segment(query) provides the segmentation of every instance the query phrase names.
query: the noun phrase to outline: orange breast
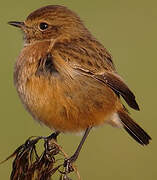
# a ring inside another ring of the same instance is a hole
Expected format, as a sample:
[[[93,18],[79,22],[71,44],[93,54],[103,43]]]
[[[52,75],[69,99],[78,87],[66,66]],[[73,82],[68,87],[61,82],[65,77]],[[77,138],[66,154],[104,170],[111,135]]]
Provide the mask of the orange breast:
[[[26,85],[26,89],[28,96],[27,106],[32,115],[38,120],[47,125],[48,127],[53,128],[62,132],[77,132],[85,130],[88,126],[97,126],[103,124],[111,114],[115,111],[116,107],[117,98],[115,94],[106,86],[99,83],[95,80],[85,76],[80,75],[73,80],[61,78],[52,77],[50,82],[48,78],[42,77],[38,77],[32,76],[32,78],[28,81]]]
[[[46,74],[42,74],[36,75],[37,68],[39,59],[40,59],[46,55],[42,53],[42,49],[48,49],[49,43],[43,47],[41,42],[39,42],[38,45],[32,45],[30,48],[29,46],[24,48],[20,56],[16,65],[15,74],[15,83],[20,97],[27,110],[31,113],[34,118],[48,126],[49,128],[53,128],[62,132],[77,132],[85,130],[88,126],[97,126],[103,124],[110,116],[116,109],[118,98],[112,90],[104,84],[101,83],[91,77],[86,76],[78,73],[73,74],[73,72],[70,67],[64,64],[63,60],[56,58],[58,62],[55,64],[58,68],[59,74],[56,76]],[[54,57],[54,51],[53,54]]]

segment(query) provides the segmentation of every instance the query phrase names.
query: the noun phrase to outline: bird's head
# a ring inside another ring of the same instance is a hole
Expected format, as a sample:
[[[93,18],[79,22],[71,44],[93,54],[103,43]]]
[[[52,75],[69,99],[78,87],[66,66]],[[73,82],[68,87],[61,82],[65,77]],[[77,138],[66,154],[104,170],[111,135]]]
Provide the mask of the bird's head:
[[[38,41],[48,40],[52,39],[61,38],[65,39],[72,38],[76,38],[77,36],[81,36],[89,34],[89,33],[80,19],[77,15],[77,14],[67,8],[63,6],[55,5],[49,5],[36,10],[29,15],[24,22],[10,21],[9,24],[20,28],[24,33],[24,37],[25,43],[32,43]]]

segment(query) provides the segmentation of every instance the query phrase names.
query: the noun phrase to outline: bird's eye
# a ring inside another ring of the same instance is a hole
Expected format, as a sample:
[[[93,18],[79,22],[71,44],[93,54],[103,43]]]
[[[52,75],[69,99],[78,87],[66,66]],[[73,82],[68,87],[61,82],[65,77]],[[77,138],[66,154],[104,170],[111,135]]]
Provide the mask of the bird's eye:
[[[39,26],[40,30],[42,30],[42,31],[47,29],[48,28],[48,24],[44,22],[40,23]]]

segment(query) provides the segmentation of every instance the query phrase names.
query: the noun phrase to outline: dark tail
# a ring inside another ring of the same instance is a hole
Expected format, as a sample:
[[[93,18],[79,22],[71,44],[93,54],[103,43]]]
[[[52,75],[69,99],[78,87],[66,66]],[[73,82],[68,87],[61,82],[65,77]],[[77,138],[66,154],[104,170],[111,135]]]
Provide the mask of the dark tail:
[[[146,145],[150,143],[149,142],[151,139],[151,137],[136,123],[132,120],[126,112],[118,111],[118,114],[121,121],[124,127],[124,128],[131,136],[132,137],[139,143],[142,145]]]

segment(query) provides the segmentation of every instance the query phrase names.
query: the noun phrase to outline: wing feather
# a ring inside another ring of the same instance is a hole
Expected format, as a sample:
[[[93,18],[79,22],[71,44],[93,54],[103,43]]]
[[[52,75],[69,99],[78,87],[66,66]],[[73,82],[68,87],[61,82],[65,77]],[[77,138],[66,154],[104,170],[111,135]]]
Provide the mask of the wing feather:
[[[95,78],[100,81],[106,84],[114,91],[116,92],[114,93],[121,95],[130,107],[131,107],[136,110],[140,110],[138,105],[135,99],[135,95],[133,93],[124,82],[119,76],[114,73],[110,72],[106,72],[102,75],[94,75]]]

